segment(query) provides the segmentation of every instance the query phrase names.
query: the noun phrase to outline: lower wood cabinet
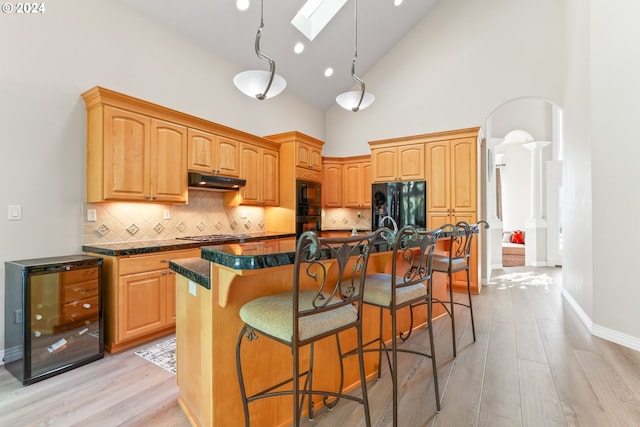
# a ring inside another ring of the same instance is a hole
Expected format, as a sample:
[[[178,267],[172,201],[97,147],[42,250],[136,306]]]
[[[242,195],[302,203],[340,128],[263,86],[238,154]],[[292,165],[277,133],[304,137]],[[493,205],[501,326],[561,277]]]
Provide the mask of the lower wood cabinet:
[[[169,259],[200,257],[200,248],[186,250],[161,252],[150,254],[115,257],[104,257],[104,304],[105,348],[112,353],[121,351],[175,331],[176,316],[175,297],[176,275],[169,268]]]

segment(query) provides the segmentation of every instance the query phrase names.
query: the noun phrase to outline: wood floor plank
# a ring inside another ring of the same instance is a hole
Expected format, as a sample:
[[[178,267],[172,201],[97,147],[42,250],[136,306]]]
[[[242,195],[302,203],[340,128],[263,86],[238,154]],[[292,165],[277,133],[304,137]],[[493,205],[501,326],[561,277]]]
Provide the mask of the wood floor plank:
[[[608,418],[612,425],[621,426],[636,426],[640,425],[640,401],[630,389],[626,380],[620,376],[603,355],[586,351],[576,350],[577,357],[594,391]]]
[[[532,427],[543,426],[566,426],[567,424],[561,405],[554,386],[553,379],[550,369],[547,363],[541,363],[534,361],[519,359],[518,366],[523,425]]]

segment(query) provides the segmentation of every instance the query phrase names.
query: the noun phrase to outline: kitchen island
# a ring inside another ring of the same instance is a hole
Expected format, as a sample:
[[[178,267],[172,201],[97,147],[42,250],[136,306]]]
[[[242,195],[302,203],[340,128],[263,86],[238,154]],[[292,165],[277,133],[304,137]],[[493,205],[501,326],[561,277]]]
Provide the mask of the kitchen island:
[[[179,403],[193,426],[222,426],[243,425],[244,419],[236,371],[235,352],[236,341],[243,324],[238,315],[241,305],[258,297],[291,290],[296,239],[290,238],[258,242],[201,247],[202,262],[210,263],[209,289],[200,282],[205,279],[200,275],[190,276],[179,259],[171,263],[171,268],[178,273],[177,284],[177,380],[180,391]],[[291,358],[289,348],[268,339],[259,339],[242,348],[243,363],[250,393],[277,383],[291,375]],[[257,401],[250,405],[251,425],[255,427],[290,425],[292,420],[290,395]],[[335,341],[329,338],[316,343],[315,372],[314,384],[324,388],[338,388],[339,372]],[[368,273],[388,271],[391,253],[387,244],[381,244],[369,259]],[[364,342],[375,338],[379,320],[377,310],[367,306],[364,313]],[[345,361],[345,390],[357,388],[359,380],[357,358],[353,357]],[[367,378],[375,378],[378,358],[374,352],[365,355]],[[343,349],[355,347],[356,339],[354,330],[341,334]],[[414,326],[425,322],[426,307],[417,311]],[[400,330],[409,328],[408,310],[399,323]],[[433,291],[442,298],[446,296],[446,284]],[[334,260],[326,260],[327,267],[334,264]],[[329,274],[336,274],[333,268]]]

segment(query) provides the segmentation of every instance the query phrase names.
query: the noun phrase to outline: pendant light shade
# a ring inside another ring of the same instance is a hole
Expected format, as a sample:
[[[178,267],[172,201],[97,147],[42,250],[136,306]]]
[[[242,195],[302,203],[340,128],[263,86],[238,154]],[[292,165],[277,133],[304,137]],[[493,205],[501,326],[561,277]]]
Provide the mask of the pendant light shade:
[[[375,99],[374,94],[365,91],[365,82],[357,76],[355,71],[357,56],[357,0],[355,0],[355,23],[354,27],[355,31],[355,46],[351,69],[351,75],[353,80],[360,85],[360,90],[345,92],[337,96],[335,101],[343,108],[355,112],[368,107],[372,104]]]
[[[233,80],[235,86],[243,93],[248,96],[257,98],[258,100],[262,100],[276,96],[284,90],[286,86],[286,80],[281,76],[275,73],[276,67],[275,61],[260,50],[260,40],[262,31],[264,27],[263,13],[264,7],[264,0],[261,0],[261,19],[255,42],[255,51],[258,58],[269,63],[270,68],[269,71],[257,70],[251,70],[242,72],[236,75]]]
[[[254,97],[261,100],[271,98],[281,93],[286,88],[286,81],[282,76],[263,70],[249,70],[237,74],[233,79],[233,83],[241,92],[250,97]],[[269,81],[273,75],[273,80],[269,89],[266,92],[265,90],[269,85]],[[262,93],[265,97],[259,97]]]

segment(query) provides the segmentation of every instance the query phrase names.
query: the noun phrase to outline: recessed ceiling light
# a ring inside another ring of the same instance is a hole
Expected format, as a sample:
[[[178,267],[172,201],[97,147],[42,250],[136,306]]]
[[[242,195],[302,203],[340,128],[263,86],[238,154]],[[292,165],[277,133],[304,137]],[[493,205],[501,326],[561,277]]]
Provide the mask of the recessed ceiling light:
[[[250,5],[250,1],[248,0],[236,0],[236,6],[238,10],[242,11],[246,11],[249,7]]]
[[[294,52],[297,54],[299,54],[303,52],[305,47],[303,43],[301,42],[299,42],[295,44],[294,48]]]
[[[333,73],[334,71],[332,67],[329,67],[325,69],[324,74],[325,77],[330,77]]]
[[[403,0],[394,0],[394,6],[397,6],[395,7],[400,6],[403,2]]]

